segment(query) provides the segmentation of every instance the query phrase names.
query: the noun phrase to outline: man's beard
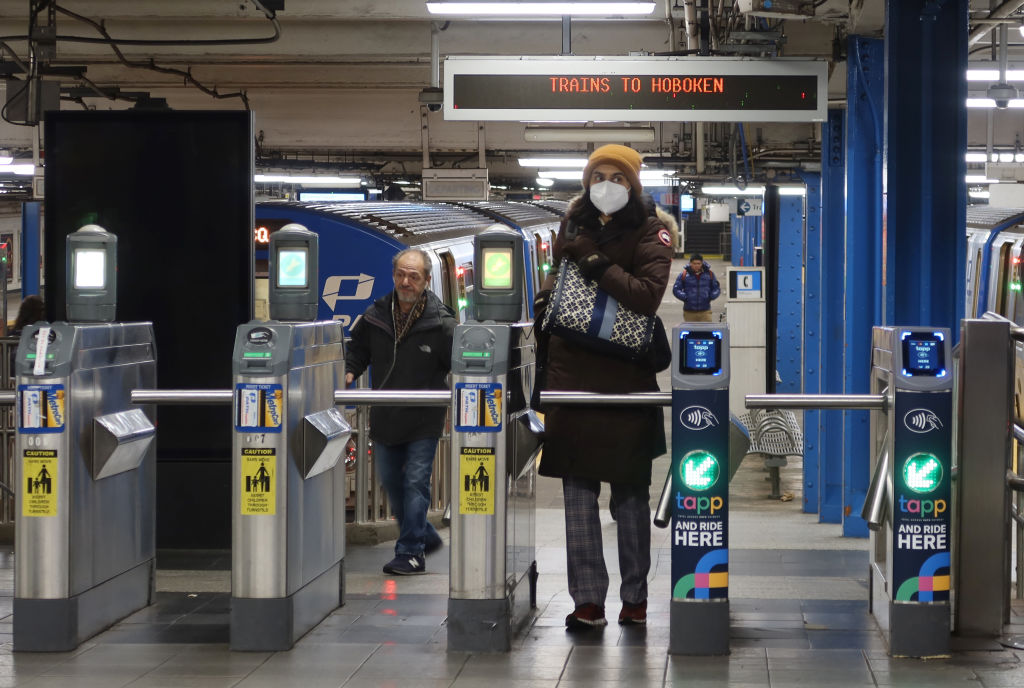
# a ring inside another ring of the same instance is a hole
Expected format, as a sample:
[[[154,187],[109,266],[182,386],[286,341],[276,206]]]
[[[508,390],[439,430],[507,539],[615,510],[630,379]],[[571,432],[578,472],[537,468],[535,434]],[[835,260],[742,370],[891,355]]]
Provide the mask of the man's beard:
[[[399,290],[397,293],[397,297],[399,302],[407,304],[415,304],[420,298],[421,294],[416,294],[411,296],[406,293]]]

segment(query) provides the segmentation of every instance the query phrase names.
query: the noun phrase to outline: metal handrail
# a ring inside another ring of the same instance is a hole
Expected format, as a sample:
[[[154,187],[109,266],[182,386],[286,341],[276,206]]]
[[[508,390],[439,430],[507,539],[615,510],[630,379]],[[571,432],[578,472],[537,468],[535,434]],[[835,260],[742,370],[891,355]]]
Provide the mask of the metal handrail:
[[[1024,477],[1018,475],[1013,470],[1008,468],[1006,471],[1006,483],[1009,488],[1019,492],[1024,492]]]
[[[745,396],[745,404],[748,409],[845,409],[888,410],[888,401],[886,395],[852,394],[759,394]]]
[[[672,396],[670,392],[643,392],[623,394],[606,394],[590,392],[572,391],[541,391],[540,396],[541,404],[571,405],[644,406],[672,406]]]

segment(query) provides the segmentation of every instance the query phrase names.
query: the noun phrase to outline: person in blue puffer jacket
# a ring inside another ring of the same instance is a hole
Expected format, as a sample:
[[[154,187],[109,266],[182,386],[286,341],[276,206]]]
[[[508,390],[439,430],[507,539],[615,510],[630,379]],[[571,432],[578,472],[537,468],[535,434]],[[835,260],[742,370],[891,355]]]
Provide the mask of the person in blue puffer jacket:
[[[718,281],[711,270],[710,264],[704,260],[701,254],[696,253],[691,256],[689,265],[681,272],[674,284],[673,293],[676,298],[684,302],[684,321],[711,322],[711,302],[720,296],[720,286]]]

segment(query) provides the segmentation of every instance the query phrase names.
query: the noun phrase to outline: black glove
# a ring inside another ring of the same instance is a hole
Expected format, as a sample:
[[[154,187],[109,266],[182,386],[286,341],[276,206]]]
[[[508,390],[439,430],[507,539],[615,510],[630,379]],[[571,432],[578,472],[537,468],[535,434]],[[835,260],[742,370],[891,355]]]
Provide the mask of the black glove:
[[[599,282],[604,273],[611,266],[611,260],[604,254],[598,251],[595,251],[584,256],[577,261],[578,266],[582,275],[587,278],[596,282]]]
[[[581,258],[589,254],[597,252],[598,248],[594,242],[589,238],[579,234],[576,239],[565,244],[562,249],[562,252],[573,259],[578,263]]]

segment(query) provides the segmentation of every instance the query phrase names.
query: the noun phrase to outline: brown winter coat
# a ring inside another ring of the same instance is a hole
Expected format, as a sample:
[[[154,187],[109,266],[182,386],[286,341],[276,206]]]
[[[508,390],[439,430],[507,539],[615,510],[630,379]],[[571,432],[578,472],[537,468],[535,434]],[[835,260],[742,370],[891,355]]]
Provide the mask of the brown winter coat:
[[[615,483],[649,485],[651,481],[651,461],[667,451],[661,408],[647,407],[587,407],[566,405],[545,407],[545,441],[539,474],[554,477],[580,477]],[[588,237],[613,262],[600,279],[600,286],[623,305],[639,313],[654,315],[668,286],[673,250],[668,244],[665,226],[655,217],[648,217],[640,227],[622,227],[615,217],[603,227],[579,227],[580,237]],[[597,352],[551,334],[549,344],[544,389],[606,393],[622,393],[658,391],[655,371],[647,364]],[[564,219],[554,246],[554,261],[573,259],[563,252],[567,243]],[[544,286],[553,287],[553,275]]]

